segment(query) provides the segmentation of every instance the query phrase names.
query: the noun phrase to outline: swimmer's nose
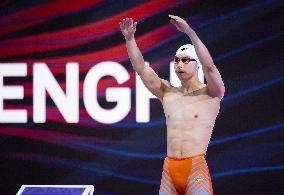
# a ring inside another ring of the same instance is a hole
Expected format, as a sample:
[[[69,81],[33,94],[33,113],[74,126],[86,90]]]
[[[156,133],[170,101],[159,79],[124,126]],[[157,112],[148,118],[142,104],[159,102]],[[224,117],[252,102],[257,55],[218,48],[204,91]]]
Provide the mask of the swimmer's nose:
[[[177,65],[178,68],[182,68],[183,67],[183,63],[180,61]]]

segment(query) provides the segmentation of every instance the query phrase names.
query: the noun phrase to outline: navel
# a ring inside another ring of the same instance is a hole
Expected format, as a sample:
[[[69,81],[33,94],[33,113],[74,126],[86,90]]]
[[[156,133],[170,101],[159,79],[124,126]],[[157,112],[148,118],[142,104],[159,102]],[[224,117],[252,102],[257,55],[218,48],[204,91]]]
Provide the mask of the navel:
[[[196,114],[193,116],[196,118],[199,116]]]
[[[170,115],[167,115],[168,118],[170,118]]]

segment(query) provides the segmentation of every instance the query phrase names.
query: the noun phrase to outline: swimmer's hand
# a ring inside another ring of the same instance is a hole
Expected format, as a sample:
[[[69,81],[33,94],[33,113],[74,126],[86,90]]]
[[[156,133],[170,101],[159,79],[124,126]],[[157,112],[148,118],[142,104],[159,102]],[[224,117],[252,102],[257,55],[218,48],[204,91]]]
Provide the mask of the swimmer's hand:
[[[185,20],[177,16],[173,15],[169,15],[171,14],[167,15],[171,18],[170,21],[179,31],[187,34],[193,31],[193,30],[188,24]]]
[[[134,38],[134,32],[135,34],[137,22],[133,22],[133,19],[131,18],[126,18],[125,20],[124,18],[122,22],[119,22],[120,27],[121,31],[125,38],[125,39],[130,40],[133,38]]]

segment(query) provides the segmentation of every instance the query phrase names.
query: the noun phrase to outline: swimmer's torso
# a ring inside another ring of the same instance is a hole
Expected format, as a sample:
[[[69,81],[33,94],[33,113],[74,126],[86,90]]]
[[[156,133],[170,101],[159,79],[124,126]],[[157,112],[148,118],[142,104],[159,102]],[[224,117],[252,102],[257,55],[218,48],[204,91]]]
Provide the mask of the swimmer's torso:
[[[168,91],[164,95],[162,102],[166,119],[167,125],[167,156],[172,157],[179,158],[183,158],[196,155],[197,154],[206,153],[207,149],[215,122],[215,120],[219,112],[220,106],[220,99],[217,97],[214,98],[208,95],[206,91],[207,86],[190,93],[185,95],[184,95],[180,87],[173,87]]]

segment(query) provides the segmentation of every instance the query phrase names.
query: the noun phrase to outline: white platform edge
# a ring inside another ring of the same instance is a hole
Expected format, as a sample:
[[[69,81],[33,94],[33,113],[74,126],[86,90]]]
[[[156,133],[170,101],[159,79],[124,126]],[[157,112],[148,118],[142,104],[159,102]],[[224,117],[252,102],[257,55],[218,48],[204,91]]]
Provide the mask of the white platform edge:
[[[16,195],[21,195],[25,188],[28,187],[46,187],[53,188],[51,187],[57,188],[61,188],[59,187],[66,188],[86,188],[83,193],[82,195],[89,195],[89,194],[93,195],[94,191],[94,186],[90,185],[22,185],[20,189],[19,190]]]

